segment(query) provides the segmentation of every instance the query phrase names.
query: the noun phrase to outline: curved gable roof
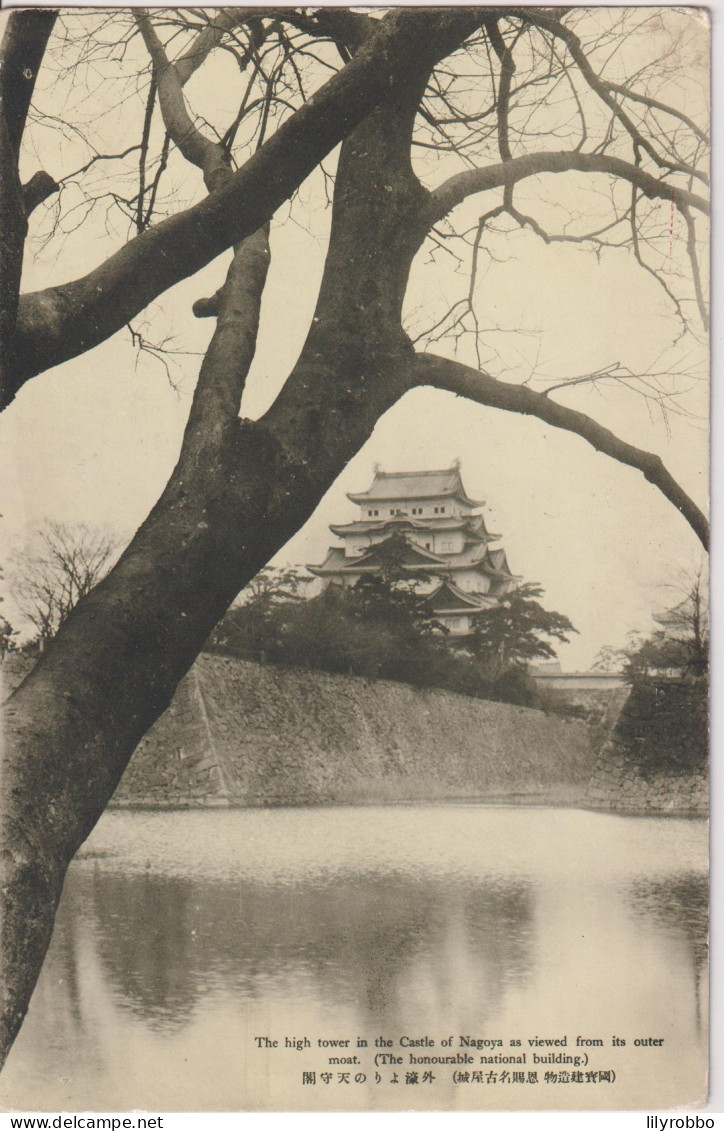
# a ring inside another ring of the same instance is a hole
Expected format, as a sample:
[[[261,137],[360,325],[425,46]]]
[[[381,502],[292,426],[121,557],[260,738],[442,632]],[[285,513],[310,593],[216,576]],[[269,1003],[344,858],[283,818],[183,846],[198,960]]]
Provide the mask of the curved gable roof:
[[[430,471],[388,473],[381,471],[376,472],[372,483],[366,492],[346,494],[349,500],[356,503],[419,499],[429,499],[445,497],[456,497],[469,505],[474,507],[483,505],[482,501],[477,501],[468,497],[463,486],[459,469],[454,467],[446,469]]]
[[[427,596],[425,603],[430,605],[437,610],[453,611],[457,609],[468,609],[479,610],[496,606],[498,602],[496,598],[486,595],[467,592],[448,580],[444,580],[434,591]]]

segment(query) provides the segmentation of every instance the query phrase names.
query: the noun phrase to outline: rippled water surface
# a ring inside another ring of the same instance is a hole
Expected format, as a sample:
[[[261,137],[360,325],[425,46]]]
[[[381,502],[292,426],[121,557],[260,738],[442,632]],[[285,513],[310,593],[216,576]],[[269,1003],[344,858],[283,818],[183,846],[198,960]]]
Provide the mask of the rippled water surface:
[[[366,1108],[650,1107],[659,1109],[703,1098],[705,1066],[707,830],[702,821],[617,817],[580,811],[457,806],[190,812],[111,812],[105,815],[68,875],[53,943],[23,1031],[0,1080],[0,1103],[6,1109],[69,1111]],[[507,1055],[515,1038],[527,1049],[525,1066],[482,1066],[474,1049],[476,1079],[454,1081],[451,1066],[427,1067],[434,1079],[408,1081],[409,1049],[398,1072],[373,1063],[375,1038],[428,1037],[437,1043],[426,1054],[458,1052],[461,1035],[502,1042]],[[537,1066],[538,1084],[512,1079],[512,1072],[533,1070],[531,1038],[563,1038],[555,1052],[580,1056],[577,1037],[602,1039],[605,1046],[587,1046],[588,1070],[613,1071],[614,1082],[565,1080],[577,1067],[571,1062]],[[330,1067],[318,1039],[367,1039],[348,1081],[321,1078]],[[313,1047],[284,1049],[284,1038],[307,1035]],[[275,1050],[258,1049],[259,1035],[281,1042]],[[664,1040],[661,1046],[633,1046],[648,1037]],[[544,1071],[563,1072],[563,1079],[545,1082]],[[303,1071],[315,1071],[315,1083],[302,1083]]]

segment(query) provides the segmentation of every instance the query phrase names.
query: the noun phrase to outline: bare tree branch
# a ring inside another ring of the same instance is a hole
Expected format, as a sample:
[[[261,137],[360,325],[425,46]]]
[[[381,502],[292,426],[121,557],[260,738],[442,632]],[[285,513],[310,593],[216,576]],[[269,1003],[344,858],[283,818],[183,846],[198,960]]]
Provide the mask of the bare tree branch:
[[[2,405],[8,405],[24,382],[45,369],[93,348],[131,321],[147,304],[177,282],[192,275],[226,249],[260,228],[324,157],[373,107],[388,96],[405,54],[429,50],[426,43],[431,25],[437,23],[442,50],[453,28],[472,31],[478,18],[477,10],[419,11],[400,9],[385,16],[348,65],[310,99],[223,186],[200,203],[138,235],[83,279],[22,297],[18,316],[18,363]]]
[[[229,179],[230,173],[228,158],[222,146],[206,138],[189,117],[183,92],[183,84],[176,68],[169,60],[148,13],[142,9],[136,9],[134,15],[152,60],[160,107],[168,134],[187,160],[202,170],[207,190],[211,192]],[[189,73],[188,66],[185,73]]]
[[[709,331],[709,320],[708,307],[704,297],[700,267],[697,254],[697,245],[695,223],[689,207],[681,207],[680,211],[684,218],[687,226],[687,252],[691,267],[695,290],[697,304],[704,329]]]
[[[630,87],[610,82],[605,83],[609,90],[631,100],[679,119],[683,123],[704,143],[708,145],[710,141],[708,133],[700,128],[695,121],[678,109],[662,102],[659,100],[632,90]]]
[[[678,208],[689,206],[706,215],[711,211],[707,199],[654,177],[641,168],[614,156],[579,152],[546,152],[530,154],[513,159],[506,163],[468,170],[455,174],[431,193],[430,224],[436,223],[469,195],[505,185],[507,179],[514,183],[528,177],[549,173],[579,172],[604,174],[619,178],[636,186],[648,197],[673,201]]]
[[[591,88],[611,110],[614,117],[618,119],[633,139],[652,159],[660,167],[670,171],[687,173],[708,185],[708,177],[698,169],[686,163],[671,162],[658,153],[651,141],[641,132],[630,117],[612,95],[612,85],[601,79],[589,62],[578,36],[558,20],[552,17],[543,10],[528,9],[517,13],[524,19],[552,33],[563,41],[579,69]]]
[[[232,9],[221,10],[199,34],[182,56],[176,60],[173,65],[181,85],[184,86],[203,63],[211,52],[220,42],[225,32],[230,30],[245,19],[252,19],[244,9]]]
[[[213,453],[217,443],[216,431],[237,419],[245,382],[256,348],[261,300],[270,260],[269,230],[267,225],[239,245],[235,252],[224,285],[215,297],[216,328],[202,365],[187,428],[187,445],[194,458],[201,458],[204,450]]]
[[[417,373],[420,384],[428,384],[488,406],[535,417],[553,426],[579,435],[597,450],[641,472],[680,512],[694,530],[705,549],[709,543],[709,527],[705,516],[669,473],[658,455],[644,451],[620,439],[607,429],[583,413],[554,402],[545,393],[537,393],[526,387],[502,382],[459,362],[426,353],[417,355]]]
[[[143,231],[146,225],[144,214],[144,205],[146,193],[146,165],[148,154],[149,142],[157,91],[157,80],[154,72],[150,83],[147,98],[140,145],[139,162],[139,187],[136,208],[136,215],[135,220],[137,233]]]
[[[33,174],[29,181],[22,186],[22,194],[26,215],[30,216],[34,209],[59,190],[59,185],[45,170],[40,170]]]

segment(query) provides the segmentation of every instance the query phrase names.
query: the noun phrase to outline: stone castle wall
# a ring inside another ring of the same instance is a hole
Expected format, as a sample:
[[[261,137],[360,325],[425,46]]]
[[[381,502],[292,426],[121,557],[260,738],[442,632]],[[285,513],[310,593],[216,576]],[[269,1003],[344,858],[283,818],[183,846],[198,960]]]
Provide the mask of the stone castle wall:
[[[708,804],[706,741],[707,698],[704,686],[667,681],[611,695],[607,705],[593,702],[588,725],[523,708],[394,683],[254,664],[227,657],[202,655],[179,687],[172,704],[139,745],[113,799],[117,805],[259,805],[469,800],[531,804],[566,804],[639,814],[704,815]],[[9,694],[33,665],[22,656],[8,656],[1,667],[5,695]]]
[[[114,798],[117,803],[270,805],[334,803],[378,803],[423,800],[508,800],[573,804],[582,799],[595,761],[584,723],[557,719],[529,709],[474,699],[437,690],[418,690],[402,684],[254,664],[227,657],[202,655],[182,684],[170,708],[139,745]]]
[[[579,717],[587,724],[594,749],[599,751],[616,724],[624,704],[630,694],[630,687],[625,684],[620,686],[613,683],[609,686],[591,687],[582,686],[580,682],[561,687],[551,685],[549,681],[536,680],[543,709],[568,713],[570,717]]]
[[[617,724],[602,748],[592,776],[589,792],[589,804],[593,807],[632,813],[707,815],[709,800],[708,761],[708,691],[703,681],[664,680],[640,685],[633,688],[622,710]]]

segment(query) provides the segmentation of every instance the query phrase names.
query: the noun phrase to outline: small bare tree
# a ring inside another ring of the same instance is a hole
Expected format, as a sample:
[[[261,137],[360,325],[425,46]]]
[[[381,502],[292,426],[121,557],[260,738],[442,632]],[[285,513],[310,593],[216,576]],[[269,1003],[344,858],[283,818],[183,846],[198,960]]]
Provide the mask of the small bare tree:
[[[121,547],[121,541],[110,531],[83,523],[67,524],[46,520],[34,530],[25,546],[14,553],[11,559],[10,589],[23,617],[32,624],[42,647],[52,639],[78,601],[89,592],[108,571]]]
[[[674,580],[662,587],[669,601],[674,595],[674,603],[652,614],[657,627],[653,632],[644,633],[636,631],[629,634],[627,645],[623,648],[605,647],[600,651],[593,666],[594,670],[607,671],[620,671],[631,681],[652,676],[673,675],[679,677],[703,677],[708,674],[709,658],[709,575],[706,561],[702,558],[695,566],[678,571]]]
[[[674,596],[677,603],[654,616],[664,639],[679,646],[685,650],[688,662],[687,667],[694,674],[702,675],[708,669],[709,635],[709,578],[707,562],[702,558],[694,568],[679,570],[675,581],[665,587]]]

